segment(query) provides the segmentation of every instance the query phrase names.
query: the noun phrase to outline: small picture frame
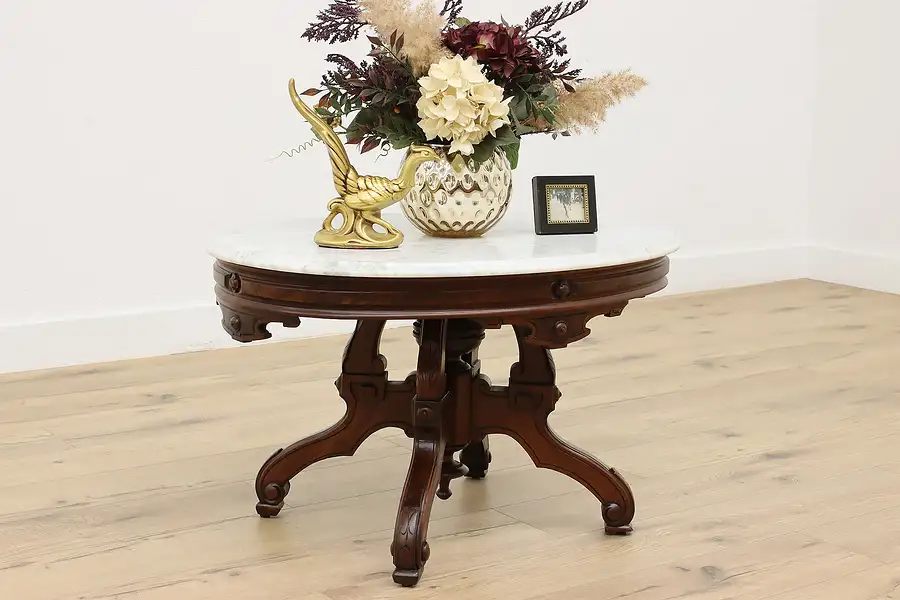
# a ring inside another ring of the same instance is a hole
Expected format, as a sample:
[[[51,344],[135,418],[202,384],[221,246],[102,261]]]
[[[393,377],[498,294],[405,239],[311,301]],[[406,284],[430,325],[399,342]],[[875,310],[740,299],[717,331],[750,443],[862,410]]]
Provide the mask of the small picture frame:
[[[536,235],[583,234],[595,234],[598,230],[598,223],[595,184],[595,176],[540,176],[533,178],[534,222]]]

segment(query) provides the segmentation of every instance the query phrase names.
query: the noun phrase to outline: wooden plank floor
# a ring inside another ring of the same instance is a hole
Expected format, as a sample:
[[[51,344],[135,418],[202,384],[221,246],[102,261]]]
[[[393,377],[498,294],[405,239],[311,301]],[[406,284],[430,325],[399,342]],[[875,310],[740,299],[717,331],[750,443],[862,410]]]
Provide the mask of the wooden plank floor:
[[[343,412],[332,385],[344,339],[312,340],[0,377],[0,598],[20,600],[130,599],[359,600],[404,598],[630,600],[690,599],[857,600],[900,598],[900,297],[807,281],[635,302],[620,319],[595,321],[592,337],[556,355],[564,396],[551,422],[561,435],[617,467],[630,480],[639,503],[632,537],[605,538],[598,503],[575,483],[558,474],[533,468],[524,452],[507,439],[492,439],[494,460],[487,480],[454,482],[452,499],[436,503],[430,533],[432,556],[419,589],[407,590],[393,586],[388,546],[410,444],[400,432],[386,431],[369,440],[355,457],[319,463],[296,479],[281,518],[265,521],[255,516],[252,478],[272,450],[333,423]],[[491,332],[482,352],[486,372],[501,381],[513,359],[514,343],[508,332]],[[394,376],[403,377],[414,366],[415,350],[407,329],[388,331],[384,346]]]

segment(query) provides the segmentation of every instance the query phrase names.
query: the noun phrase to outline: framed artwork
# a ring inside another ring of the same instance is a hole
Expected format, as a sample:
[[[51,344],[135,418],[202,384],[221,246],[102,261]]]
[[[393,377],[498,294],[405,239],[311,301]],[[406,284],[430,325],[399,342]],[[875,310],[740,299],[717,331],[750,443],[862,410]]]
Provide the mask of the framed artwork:
[[[595,184],[594,176],[543,176],[533,178],[534,221],[536,234],[541,235],[570,234],[592,234],[597,232],[598,224]]]

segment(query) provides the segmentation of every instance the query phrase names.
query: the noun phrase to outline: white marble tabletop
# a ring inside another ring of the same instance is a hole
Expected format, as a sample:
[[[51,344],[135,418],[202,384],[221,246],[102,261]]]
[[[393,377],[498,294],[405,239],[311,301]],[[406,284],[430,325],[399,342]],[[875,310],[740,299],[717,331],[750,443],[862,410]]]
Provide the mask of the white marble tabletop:
[[[290,273],[332,276],[410,278],[483,276],[561,272],[629,264],[667,256],[679,248],[673,232],[647,227],[601,226],[597,234],[537,236],[529,223],[503,222],[480,239],[443,239],[428,237],[418,231],[400,214],[390,220],[407,237],[400,248],[391,250],[341,250],[320,248],[313,241],[314,234],[321,228],[321,220],[287,220],[254,226],[222,236],[209,247],[209,253],[218,260],[244,266]]]

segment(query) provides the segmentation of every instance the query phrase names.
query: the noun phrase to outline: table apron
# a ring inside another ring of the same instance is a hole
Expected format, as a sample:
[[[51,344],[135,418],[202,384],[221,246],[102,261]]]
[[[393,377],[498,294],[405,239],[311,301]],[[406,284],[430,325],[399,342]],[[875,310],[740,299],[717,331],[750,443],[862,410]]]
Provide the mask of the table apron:
[[[243,314],[281,315],[294,318],[407,320],[449,318],[470,318],[490,321],[521,317],[534,317],[565,314],[620,312],[630,300],[654,294],[666,287],[670,259],[665,258],[617,267],[571,272],[488,277],[411,279],[326,277],[280,273],[217,262],[214,271],[217,298],[220,304]]]

